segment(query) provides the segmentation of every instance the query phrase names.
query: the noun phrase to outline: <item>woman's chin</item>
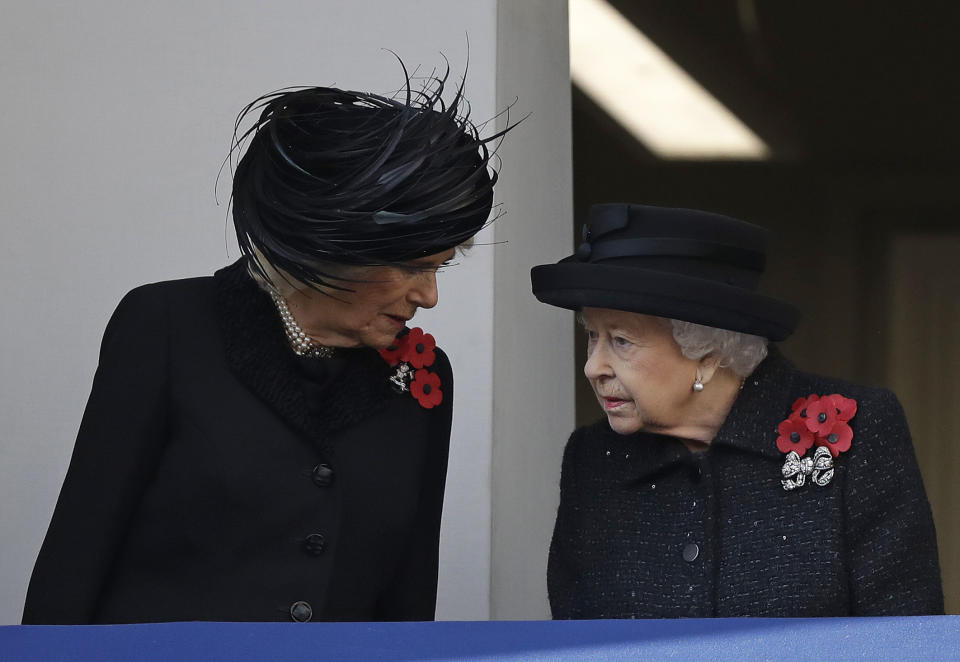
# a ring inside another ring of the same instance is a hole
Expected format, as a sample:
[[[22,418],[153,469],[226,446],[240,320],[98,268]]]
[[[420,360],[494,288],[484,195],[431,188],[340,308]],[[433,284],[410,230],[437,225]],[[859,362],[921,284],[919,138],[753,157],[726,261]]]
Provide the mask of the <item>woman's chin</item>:
[[[609,413],[607,413],[608,422],[612,430],[618,434],[623,435],[629,435],[639,431],[642,427],[642,422],[635,417],[631,416],[626,416]]]

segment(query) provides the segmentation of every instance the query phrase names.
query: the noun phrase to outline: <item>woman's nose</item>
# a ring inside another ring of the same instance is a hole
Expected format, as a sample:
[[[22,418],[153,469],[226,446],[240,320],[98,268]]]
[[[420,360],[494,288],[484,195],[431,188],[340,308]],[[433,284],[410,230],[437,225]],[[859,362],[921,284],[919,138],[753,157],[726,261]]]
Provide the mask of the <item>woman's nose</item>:
[[[587,360],[584,366],[583,370],[586,377],[591,380],[612,375],[605,351],[601,342],[597,342],[587,349]]]
[[[433,271],[428,271],[418,275],[415,279],[408,294],[408,300],[419,307],[427,309],[435,307],[438,302],[438,289],[436,281],[436,275]]]

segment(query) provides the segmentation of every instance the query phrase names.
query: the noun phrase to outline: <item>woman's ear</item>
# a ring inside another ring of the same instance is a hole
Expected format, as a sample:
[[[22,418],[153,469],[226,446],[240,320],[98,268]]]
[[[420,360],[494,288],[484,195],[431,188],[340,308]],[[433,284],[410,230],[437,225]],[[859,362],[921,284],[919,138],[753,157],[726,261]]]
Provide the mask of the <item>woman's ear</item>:
[[[719,369],[719,360],[715,355],[711,354],[700,359],[698,363],[697,370],[700,382],[707,385]]]

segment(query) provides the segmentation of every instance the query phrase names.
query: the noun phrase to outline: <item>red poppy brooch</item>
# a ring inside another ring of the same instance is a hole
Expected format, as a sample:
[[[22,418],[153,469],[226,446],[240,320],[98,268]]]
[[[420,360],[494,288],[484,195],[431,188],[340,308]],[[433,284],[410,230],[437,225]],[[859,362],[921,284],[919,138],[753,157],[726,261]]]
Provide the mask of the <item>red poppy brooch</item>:
[[[834,474],[834,459],[842,452],[849,450],[854,435],[849,423],[857,411],[857,401],[835,394],[821,396],[812,394],[805,398],[799,398],[793,403],[791,415],[778,425],[777,448],[787,456],[782,469],[782,485],[785,490],[790,491],[804,486],[808,478],[820,487],[827,486]],[[816,449],[811,456],[804,456],[814,445]]]
[[[440,376],[426,369],[436,361],[436,343],[432,335],[423,332],[421,328],[405,329],[397,335],[393,345],[378,351],[384,360],[391,366],[396,366],[396,370],[389,379],[395,390],[402,393],[410,392],[423,408],[429,409],[441,404],[443,398]]]

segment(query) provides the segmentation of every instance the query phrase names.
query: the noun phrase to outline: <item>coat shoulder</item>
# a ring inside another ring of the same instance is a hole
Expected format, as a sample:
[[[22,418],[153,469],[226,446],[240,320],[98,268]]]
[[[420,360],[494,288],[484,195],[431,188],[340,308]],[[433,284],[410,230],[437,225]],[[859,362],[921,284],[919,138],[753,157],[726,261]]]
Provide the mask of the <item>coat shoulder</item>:
[[[819,375],[811,373],[799,372],[796,374],[795,385],[797,389],[797,397],[804,397],[811,394],[823,395],[836,394],[857,400],[858,404],[871,405],[879,403],[888,405],[892,400],[896,400],[896,396],[888,389],[880,387],[874,387],[836,378]]]
[[[853,424],[862,431],[873,428],[888,428],[895,423],[906,427],[903,409],[896,395],[887,388],[870,386],[835,378],[827,377],[809,373],[799,373],[795,383],[798,387],[797,397],[804,397],[811,394],[824,395],[836,394],[857,401],[857,412],[853,419]]]
[[[198,299],[206,299],[213,293],[214,281],[213,276],[203,276],[169,280],[145,284],[135,287],[126,293],[121,300],[120,306],[124,306],[141,308],[159,305],[163,302],[172,301],[188,303]]]
[[[571,434],[566,443],[563,458],[563,467],[572,469],[576,466],[582,466],[585,452],[590,448],[601,445],[604,440],[616,435],[610,428],[606,419],[602,418],[588,425],[575,429]]]

